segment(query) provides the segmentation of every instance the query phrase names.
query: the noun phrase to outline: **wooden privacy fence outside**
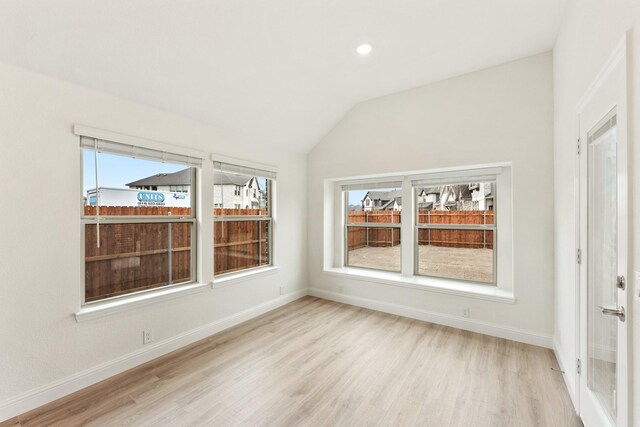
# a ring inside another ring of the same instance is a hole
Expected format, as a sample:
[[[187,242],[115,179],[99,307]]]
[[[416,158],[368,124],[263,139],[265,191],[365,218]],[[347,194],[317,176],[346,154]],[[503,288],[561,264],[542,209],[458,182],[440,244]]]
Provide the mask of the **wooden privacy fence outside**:
[[[396,246],[400,244],[400,228],[378,228],[356,227],[349,227],[348,234],[348,249],[350,250],[368,246],[371,247],[385,247]],[[400,211],[388,210],[390,211],[349,211],[347,223],[391,223],[400,224]]]
[[[85,302],[92,301],[191,280],[192,276],[191,266],[192,226],[190,222],[152,223],[111,223],[105,220],[100,223],[100,248],[97,247],[97,232],[95,224],[85,224]],[[269,221],[216,221],[214,225],[214,269],[217,274],[270,264],[270,257],[267,237]],[[100,216],[161,216],[170,218],[190,215],[191,208],[100,206]],[[229,217],[241,215],[266,215],[266,211],[257,209],[224,209],[216,208],[213,213],[218,217]],[[96,216],[96,206],[84,206],[84,216]]]
[[[191,223],[178,222],[166,223],[111,223],[106,220],[100,223],[100,248],[97,247],[97,235],[96,224],[85,224],[85,301],[88,302],[181,282],[189,281],[192,277],[191,266]],[[190,215],[190,208],[144,207],[110,207],[100,206],[100,216],[150,215],[167,217],[169,211],[174,216]],[[84,206],[84,212],[86,216],[96,215],[96,208],[92,206]]]
[[[268,220],[234,221],[228,217],[243,215],[267,215],[267,211],[263,209],[230,209],[214,208],[214,215],[218,218],[228,218],[224,221],[216,220],[214,224],[214,270],[216,274],[226,273],[264,265],[270,265],[270,258],[268,238],[270,224]]]
[[[485,248],[493,249],[494,233],[489,230],[433,229],[418,229],[418,245],[429,245],[447,247]],[[487,210],[479,211],[448,211],[418,210],[418,224],[425,224],[476,225],[494,224],[494,211]],[[348,250],[369,246],[395,246],[400,244],[400,229],[387,228],[349,227],[348,238]],[[370,223],[374,222],[381,223],[400,223],[400,211],[348,211],[348,223]]]

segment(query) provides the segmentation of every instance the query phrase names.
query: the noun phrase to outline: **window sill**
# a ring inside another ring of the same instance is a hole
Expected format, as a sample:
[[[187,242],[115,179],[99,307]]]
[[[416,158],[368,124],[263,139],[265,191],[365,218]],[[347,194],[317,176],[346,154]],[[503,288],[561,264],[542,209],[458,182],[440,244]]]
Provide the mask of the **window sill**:
[[[215,289],[227,286],[233,284],[277,273],[280,268],[277,266],[268,266],[266,267],[258,268],[232,273],[215,278],[211,283],[211,287]]]
[[[106,316],[111,314],[128,310],[159,301],[166,300],[203,291],[207,289],[207,284],[197,283],[189,283],[182,285],[177,285],[174,287],[147,292],[107,301],[95,303],[83,306],[79,311],[75,313],[76,322],[80,322]]]
[[[513,304],[516,300],[512,292],[490,285],[472,284],[454,280],[420,276],[403,277],[399,273],[369,270],[357,268],[343,267],[345,268],[332,268],[324,269],[323,273],[330,276],[339,277],[354,280],[360,280],[408,288],[442,293],[492,301]]]

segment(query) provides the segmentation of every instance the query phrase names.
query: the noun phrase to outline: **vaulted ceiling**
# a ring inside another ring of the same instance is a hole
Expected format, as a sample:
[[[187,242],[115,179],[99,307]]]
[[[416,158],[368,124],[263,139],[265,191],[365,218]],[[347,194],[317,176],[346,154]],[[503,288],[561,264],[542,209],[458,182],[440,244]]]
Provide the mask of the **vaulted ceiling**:
[[[232,131],[248,142],[304,152],[316,144],[355,103],[552,49],[559,26],[565,0],[171,0],[1,0],[0,5],[0,61],[22,67],[191,118]],[[361,58],[354,50],[363,41],[374,45],[371,55]]]

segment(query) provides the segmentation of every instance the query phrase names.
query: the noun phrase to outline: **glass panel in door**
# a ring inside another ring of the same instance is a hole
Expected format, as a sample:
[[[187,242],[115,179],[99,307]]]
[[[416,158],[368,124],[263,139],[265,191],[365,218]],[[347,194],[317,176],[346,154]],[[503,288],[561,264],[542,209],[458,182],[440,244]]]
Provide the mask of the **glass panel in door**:
[[[588,271],[588,367],[588,385],[612,420],[616,420],[616,395],[617,327],[618,317],[602,314],[602,307],[616,309],[618,305],[616,284],[617,272],[617,169],[616,146],[616,112],[612,112],[588,133],[588,252],[589,256]]]

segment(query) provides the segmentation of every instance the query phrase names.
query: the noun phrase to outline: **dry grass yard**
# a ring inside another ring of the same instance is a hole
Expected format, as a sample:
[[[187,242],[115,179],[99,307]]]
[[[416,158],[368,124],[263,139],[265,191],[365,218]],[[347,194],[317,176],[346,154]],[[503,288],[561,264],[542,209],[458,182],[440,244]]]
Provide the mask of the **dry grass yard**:
[[[419,247],[419,270],[421,274],[443,277],[463,279],[481,282],[493,282],[493,249],[454,248],[423,245]],[[400,254],[400,245],[392,247],[367,247],[351,250],[349,254],[349,265],[354,266],[375,268],[394,271],[399,271],[401,259]]]

